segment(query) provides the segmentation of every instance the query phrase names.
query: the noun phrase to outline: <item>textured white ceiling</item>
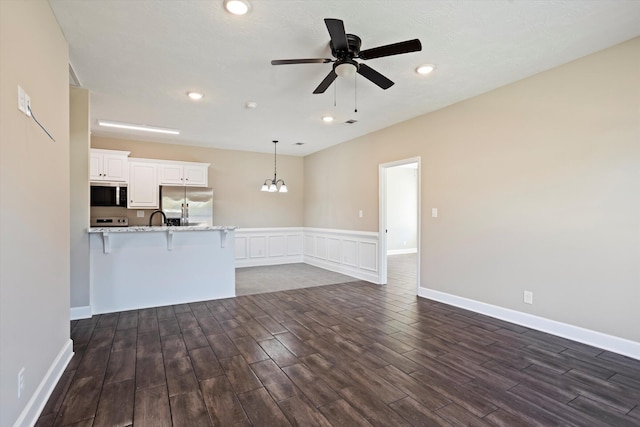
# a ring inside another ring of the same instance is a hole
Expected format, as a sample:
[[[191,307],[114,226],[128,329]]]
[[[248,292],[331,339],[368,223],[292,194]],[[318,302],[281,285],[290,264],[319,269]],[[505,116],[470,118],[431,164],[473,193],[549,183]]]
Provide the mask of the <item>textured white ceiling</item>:
[[[278,153],[305,155],[454,103],[554,67],[640,35],[640,0],[253,0],[250,14],[240,17],[225,12],[221,0],[200,1],[154,0],[49,0],[70,46],[71,63],[83,87],[91,91],[92,134],[202,146],[265,152],[272,152],[272,139],[279,139]],[[313,95],[313,90],[331,69],[331,64],[271,66],[270,59],[331,57],[324,18],[342,18],[347,32],[362,37],[362,50],[419,37],[423,47],[421,52],[370,60],[365,62],[395,82],[386,92],[358,75],[357,81],[339,78],[323,95]],[[106,131],[96,125],[101,119],[181,129],[180,136],[165,137],[131,131]],[[435,63],[438,69],[429,76],[418,76],[413,70],[422,63]],[[204,100],[192,102],[184,95],[191,90],[205,92]],[[324,114],[335,115],[336,121],[328,125],[320,120]],[[247,101],[257,102],[257,109],[244,108]],[[356,83],[358,112],[354,113]],[[343,124],[348,119],[358,120],[354,125]]]

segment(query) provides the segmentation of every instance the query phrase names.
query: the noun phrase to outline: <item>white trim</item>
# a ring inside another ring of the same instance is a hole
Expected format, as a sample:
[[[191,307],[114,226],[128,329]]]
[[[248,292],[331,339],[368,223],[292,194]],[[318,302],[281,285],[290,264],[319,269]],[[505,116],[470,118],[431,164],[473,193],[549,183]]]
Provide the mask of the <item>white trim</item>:
[[[73,355],[73,342],[70,338],[62,348],[53,362],[31,398],[14,424],[14,427],[31,426],[35,425],[38,418],[45,406],[48,400],[65,370]]]
[[[391,255],[410,254],[417,253],[417,248],[409,248],[405,249],[399,249],[387,250],[387,255]]]
[[[421,156],[405,159],[379,164],[379,177],[378,181],[379,189],[379,252],[378,256],[379,264],[379,270],[377,283],[383,284],[387,284],[387,257],[389,253],[387,246],[386,232],[387,228],[387,194],[386,190],[387,182],[387,169],[393,167],[409,164],[417,163],[417,188],[416,192],[417,204],[417,243],[416,252],[420,260],[422,231],[422,222],[421,207],[422,191],[421,186],[422,180],[421,175],[422,171]],[[420,288],[421,278],[421,263],[418,262],[416,268],[416,294]]]
[[[343,236],[346,235],[361,237],[377,238],[379,233],[375,232],[360,231],[341,229],[317,228],[309,227],[305,227],[301,230],[303,230],[305,234],[310,233],[317,233],[337,235]]]
[[[606,350],[640,360],[640,343],[576,326],[505,308],[481,302],[426,288],[419,288],[418,296],[462,308],[520,325]]]
[[[70,310],[70,320],[76,320],[90,318],[92,317],[92,313],[91,306],[81,306],[79,307],[71,307]]]

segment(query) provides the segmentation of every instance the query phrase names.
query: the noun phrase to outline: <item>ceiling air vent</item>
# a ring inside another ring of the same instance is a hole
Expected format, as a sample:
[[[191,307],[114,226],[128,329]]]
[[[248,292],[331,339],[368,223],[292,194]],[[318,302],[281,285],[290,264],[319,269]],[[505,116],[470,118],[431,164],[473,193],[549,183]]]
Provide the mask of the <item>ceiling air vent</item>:
[[[300,146],[304,145],[304,143],[302,142],[296,142],[295,145]]]
[[[351,119],[344,122],[346,124],[353,124],[357,122],[357,120],[353,119]]]

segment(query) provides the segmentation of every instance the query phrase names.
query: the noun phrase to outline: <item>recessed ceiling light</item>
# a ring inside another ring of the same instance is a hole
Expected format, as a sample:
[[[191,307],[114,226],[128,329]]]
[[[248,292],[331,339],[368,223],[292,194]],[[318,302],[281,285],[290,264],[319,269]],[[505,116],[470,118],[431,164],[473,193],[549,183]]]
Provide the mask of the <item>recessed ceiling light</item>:
[[[109,127],[125,129],[143,131],[159,133],[163,133],[176,135],[181,134],[179,130],[165,128],[161,128],[152,126],[131,124],[119,122],[114,122],[101,120],[97,120],[99,125],[105,127]]]
[[[424,64],[426,65],[422,65],[416,68],[416,71],[417,73],[422,75],[426,75],[434,71],[435,67],[434,65],[430,64]]]
[[[249,109],[253,109],[257,108],[257,103],[252,101],[247,101],[245,104],[245,108]]]
[[[248,12],[250,8],[250,4],[248,0],[224,0],[223,4],[226,10],[231,13],[235,15],[243,15]]]
[[[329,123],[333,121],[334,119],[334,117],[326,115],[327,116],[323,116],[322,119],[324,122]]]
[[[196,92],[187,92],[188,97],[193,100],[198,100],[202,99],[204,95],[202,93]]]

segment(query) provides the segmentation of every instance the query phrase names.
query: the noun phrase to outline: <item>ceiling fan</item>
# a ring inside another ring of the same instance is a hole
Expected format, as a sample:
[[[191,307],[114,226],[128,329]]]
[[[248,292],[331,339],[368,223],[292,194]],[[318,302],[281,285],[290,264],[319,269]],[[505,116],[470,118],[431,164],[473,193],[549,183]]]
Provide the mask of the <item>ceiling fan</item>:
[[[356,72],[385,90],[395,83],[366,64],[356,62],[355,59],[365,60],[419,51],[422,47],[419,38],[360,51],[361,43],[360,37],[345,32],[343,20],[326,18],[325,22],[331,39],[329,43],[331,52],[335,59],[324,58],[271,60],[272,65],[306,64],[315,63],[333,63],[333,68],[313,92],[315,94],[323,94],[338,76],[352,76]]]

